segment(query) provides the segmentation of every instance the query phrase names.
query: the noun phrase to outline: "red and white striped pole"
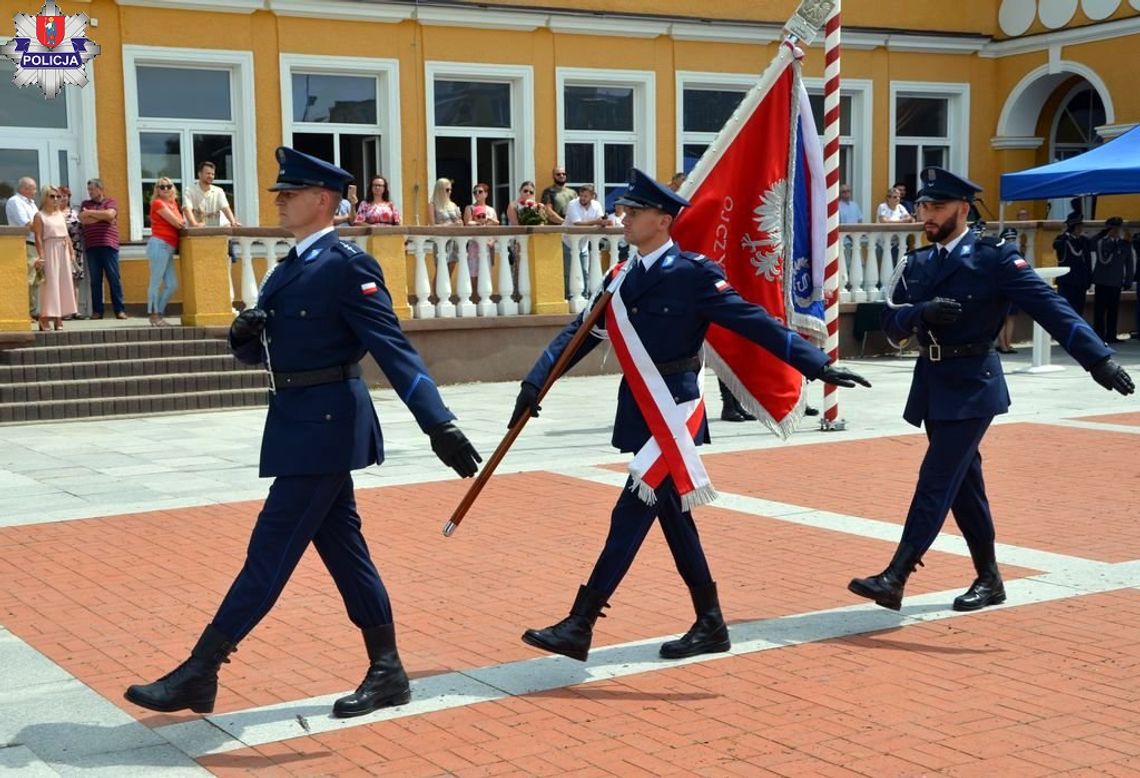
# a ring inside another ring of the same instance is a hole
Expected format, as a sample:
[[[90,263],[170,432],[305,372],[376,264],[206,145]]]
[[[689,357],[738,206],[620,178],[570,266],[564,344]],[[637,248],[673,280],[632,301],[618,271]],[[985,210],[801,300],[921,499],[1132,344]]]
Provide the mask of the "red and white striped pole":
[[[832,362],[839,360],[839,274],[840,246],[838,201],[839,185],[841,11],[841,0],[836,0],[834,8],[825,25],[824,146],[824,169],[827,188],[827,241],[824,286],[825,322],[827,330],[825,349]],[[835,429],[838,416],[838,396],[834,385],[824,384],[824,405],[821,426],[824,430]]]

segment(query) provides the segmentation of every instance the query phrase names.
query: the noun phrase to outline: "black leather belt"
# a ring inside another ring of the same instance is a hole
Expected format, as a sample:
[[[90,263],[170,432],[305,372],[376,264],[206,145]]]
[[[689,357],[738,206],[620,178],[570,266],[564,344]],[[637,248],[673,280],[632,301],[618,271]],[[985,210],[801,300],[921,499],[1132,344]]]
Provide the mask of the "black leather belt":
[[[274,385],[277,390],[295,388],[301,388],[347,380],[361,377],[362,371],[359,363],[305,371],[293,372],[273,372]]]
[[[952,345],[932,344],[928,345],[919,344],[919,354],[933,362],[937,362],[947,359],[959,358],[986,354],[994,349],[992,341],[976,343],[958,344]]]
[[[664,363],[655,363],[660,375],[667,376],[690,372],[697,372],[702,368],[702,363],[699,357],[695,356]]]

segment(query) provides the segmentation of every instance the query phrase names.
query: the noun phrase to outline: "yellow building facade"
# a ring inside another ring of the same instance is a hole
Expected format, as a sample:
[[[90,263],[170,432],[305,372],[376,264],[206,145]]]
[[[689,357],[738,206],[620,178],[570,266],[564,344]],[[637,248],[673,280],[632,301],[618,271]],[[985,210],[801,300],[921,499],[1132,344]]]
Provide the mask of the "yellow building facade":
[[[213,160],[239,220],[248,225],[275,223],[267,186],[276,175],[275,146],[291,144],[341,164],[357,175],[362,196],[372,174],[385,175],[407,225],[428,224],[428,198],[438,176],[455,179],[455,201],[469,203],[472,183],[487,181],[502,212],[525,179],[546,187],[554,164],[566,164],[571,183],[590,181],[611,198],[634,164],[664,179],[692,164],[749,85],[772,58],[795,1],[732,0],[698,4],[678,0],[580,0],[563,11],[501,0],[461,3],[271,0],[58,0],[64,14],[89,14],[88,37],[102,46],[86,88],[71,87],[49,104],[36,90],[11,87],[12,65],[0,65],[0,200],[23,174],[51,183],[69,182],[78,195],[85,180],[99,176],[120,205],[123,240],[144,239],[150,187],[159,174],[189,185],[200,161]],[[914,187],[918,169],[934,162],[968,174],[986,189],[984,216],[997,218],[999,174],[1070,156],[1125,131],[1140,119],[1140,98],[1130,68],[1140,32],[1140,0],[1088,0],[1057,3],[1032,0],[973,0],[962,4],[848,2],[844,10],[842,172],[869,222],[889,185],[900,180]],[[805,71],[811,92],[822,95],[823,56],[821,39],[806,50]],[[1012,203],[1007,218],[1024,206],[1033,218],[1063,218],[1068,203]],[[1137,216],[1137,198],[1101,198],[1095,214]],[[39,10],[39,0],[0,0],[0,21]],[[0,26],[0,43],[14,33]]]

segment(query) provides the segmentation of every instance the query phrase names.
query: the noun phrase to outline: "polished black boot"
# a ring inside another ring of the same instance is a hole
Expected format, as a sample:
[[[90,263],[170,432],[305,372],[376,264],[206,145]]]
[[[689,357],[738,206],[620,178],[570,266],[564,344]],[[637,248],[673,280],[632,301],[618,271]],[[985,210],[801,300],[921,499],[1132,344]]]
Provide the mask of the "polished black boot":
[[[863,597],[873,600],[880,606],[894,610],[900,610],[905,585],[909,575],[922,565],[921,554],[917,553],[907,544],[900,544],[888,567],[881,573],[873,577],[852,579],[848,586],[849,591]]]
[[[529,629],[521,636],[524,643],[549,652],[559,654],[581,661],[586,661],[592,639],[592,628],[599,616],[605,616],[600,611],[609,605],[605,602],[608,596],[581,585],[569,615],[558,623],[543,629]]]
[[[354,693],[336,700],[333,707],[333,717],[344,718],[363,715],[380,708],[406,704],[411,698],[409,680],[400,660],[395,642],[394,624],[362,629],[370,666],[363,681]]]
[[[1003,603],[1006,599],[1004,587],[997,564],[994,545],[990,543],[979,549],[970,548],[971,555],[977,574],[977,578],[965,593],[954,600],[952,607],[954,611],[973,611],[992,605]]]
[[[236,650],[236,644],[211,625],[206,628],[188,659],[171,672],[151,684],[130,686],[125,693],[125,698],[135,704],[148,709],[161,712],[172,712],[188,709],[196,713],[209,713],[213,711],[217,692],[217,675],[221,663],[230,661],[227,656]]]
[[[724,382],[718,380],[719,388],[722,401],[722,410],[720,418],[724,421],[735,422],[742,422],[755,420],[755,417],[747,412],[740,404]]]
[[[690,587],[690,593],[697,617],[696,621],[685,635],[679,639],[664,643],[660,649],[660,654],[663,658],[674,659],[704,654],[724,652],[729,650],[731,646],[727,629],[719,604],[715,581],[698,587]]]

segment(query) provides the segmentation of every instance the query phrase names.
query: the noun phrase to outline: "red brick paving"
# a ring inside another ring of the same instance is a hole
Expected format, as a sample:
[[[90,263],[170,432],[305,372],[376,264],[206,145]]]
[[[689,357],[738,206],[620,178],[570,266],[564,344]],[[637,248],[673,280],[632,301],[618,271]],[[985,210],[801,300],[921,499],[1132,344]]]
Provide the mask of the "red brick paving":
[[[1100,422],[1098,423],[1140,426],[1140,412],[1113,414],[1094,416],[1080,417],[1080,421]]]
[[[221,776],[274,766],[284,774],[344,773],[351,769],[398,775],[566,775],[651,775],[908,776],[913,775],[986,776],[1048,775],[1082,769],[1089,775],[1135,775],[1140,766],[1140,642],[1135,641],[1135,625],[1140,617],[1140,591],[1123,591],[983,613],[966,618],[915,625],[889,632],[825,641],[488,703],[203,758],[199,762]],[[1039,638],[1054,634],[1065,639],[1044,646]]]
[[[1113,562],[1140,558],[1140,534],[1137,530],[1137,496],[1140,492],[1140,442],[1135,435],[1034,424],[1017,423],[991,427],[982,445],[985,480],[999,542]],[[717,489],[897,523],[904,521],[927,442],[924,434],[704,456],[704,460]],[[821,486],[809,491],[801,486],[804,472],[816,473]],[[958,534],[952,517],[948,518],[944,530]]]
[[[1135,636],[1140,592],[1127,590],[786,648],[409,718],[200,759],[218,774],[565,775],[1044,775],[1071,770],[1100,775],[1140,775],[1140,643]],[[414,676],[538,656],[517,640],[522,629],[560,619],[601,544],[615,489],[543,472],[496,478],[456,537],[444,540],[438,530],[467,485],[455,481],[367,490],[358,495],[366,533],[394,598],[402,656]],[[150,726],[193,717],[150,715],[120,700],[125,684],[164,673],[183,658],[239,567],[258,504],[241,503],[0,530],[0,623]],[[1112,560],[1140,558],[1133,518],[1139,494],[1132,436],[1020,423],[991,430],[984,452],[1001,541]],[[844,589],[848,577],[880,570],[893,544],[712,508],[699,510],[698,519],[729,619],[757,619],[857,603]],[[219,712],[330,693],[354,687],[363,669],[363,650],[316,555],[308,554],[274,610],[223,670]],[[875,518],[890,518],[908,499],[925,438],[907,436],[708,456],[718,488]],[[595,646],[681,631],[691,620],[691,610],[659,532],[654,532],[597,631]],[[973,577],[967,559],[934,552],[907,590],[912,593],[957,588]],[[791,482],[802,472],[826,472],[830,488],[806,495]],[[1094,473],[1109,463],[1117,469],[1108,495]],[[1095,523],[1071,521],[1076,507],[1087,513],[1096,498]],[[1049,477],[1026,477],[1027,460]],[[1005,568],[1009,578],[1032,572]]]
[[[518,639],[524,627],[551,624],[565,615],[603,540],[617,489],[547,473],[532,473],[496,478],[454,538],[444,539],[438,531],[466,486],[453,482],[363,490],[358,496],[367,538],[393,598],[402,657],[413,677],[539,656]],[[173,717],[148,714],[120,699],[126,684],[162,675],[183,659],[241,566],[256,502],[0,529],[0,570],[9,584],[0,594],[0,621],[48,657],[150,725],[169,723]],[[701,509],[698,521],[728,620],[752,620],[859,603],[844,589],[850,576],[877,573],[891,556],[892,544],[713,508]],[[219,712],[336,692],[356,686],[364,669],[363,647],[319,558],[309,550],[271,615],[244,642],[223,673]],[[691,606],[659,530],[654,530],[595,633],[598,646],[683,631],[692,621]],[[973,575],[967,558],[935,553],[910,589],[915,593],[965,586]],[[1009,577],[1034,573],[1010,568]]]

